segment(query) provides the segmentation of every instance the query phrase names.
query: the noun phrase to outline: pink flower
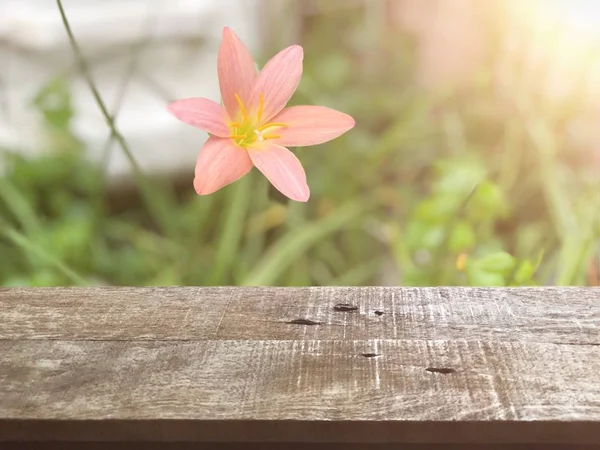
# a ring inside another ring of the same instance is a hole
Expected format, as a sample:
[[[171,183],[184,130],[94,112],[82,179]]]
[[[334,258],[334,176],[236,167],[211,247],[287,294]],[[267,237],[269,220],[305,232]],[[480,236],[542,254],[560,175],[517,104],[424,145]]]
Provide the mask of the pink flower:
[[[168,105],[169,111],[180,120],[207,132],[211,135],[200,151],[195,168],[194,188],[200,196],[210,194],[240,179],[256,166],[277,189],[292,200],[306,202],[310,195],[304,170],[299,160],[286,146],[305,146],[321,144],[338,137],[353,127],[356,122],[348,115],[322,106],[305,106],[285,107],[298,86],[302,72],[303,49],[297,45],[290,46],[273,57],[258,74],[252,58],[245,45],[233,31],[226,27],[223,31],[223,37],[218,56],[218,74],[223,106],[207,98],[191,98],[174,101]]]

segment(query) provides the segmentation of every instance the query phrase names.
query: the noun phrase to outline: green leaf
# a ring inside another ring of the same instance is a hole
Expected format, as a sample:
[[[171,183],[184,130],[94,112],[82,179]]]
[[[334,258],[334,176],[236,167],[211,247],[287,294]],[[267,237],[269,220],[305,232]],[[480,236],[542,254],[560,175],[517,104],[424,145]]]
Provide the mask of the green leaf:
[[[507,209],[505,198],[501,190],[497,185],[490,181],[483,181],[478,187],[467,209],[470,217],[476,220],[482,220],[505,216]]]
[[[56,78],[47,83],[37,94],[33,100],[33,104],[42,114],[47,125],[57,130],[64,132],[68,132],[70,127],[70,123],[74,113],[71,103],[71,98],[68,85],[64,79]]]
[[[470,286],[505,286],[506,282],[504,276],[498,273],[489,272],[481,269],[479,266],[475,265],[467,264],[467,276]]]
[[[513,270],[515,266],[515,258],[509,254],[505,252],[496,252],[485,256],[476,261],[477,267],[483,271],[501,274],[506,274]]]
[[[411,250],[424,249],[433,249],[440,246],[444,240],[444,225],[430,225],[421,221],[413,221],[408,224],[406,232],[406,245]]]
[[[517,285],[525,285],[530,283],[535,272],[536,268],[532,262],[528,260],[524,260],[519,266],[516,271],[514,276],[514,280]]]
[[[465,250],[471,249],[476,244],[476,237],[472,226],[468,222],[463,220],[456,223],[453,228],[448,242],[449,248],[454,254]]]
[[[520,285],[532,285],[534,276],[538,269],[542,261],[544,253],[545,252],[541,251],[538,256],[535,262],[529,260],[525,260],[521,262],[515,272],[514,276],[514,280],[515,284]]]
[[[434,183],[434,188],[436,193],[456,196],[461,198],[470,193],[475,186],[483,182],[486,175],[486,169],[484,165],[478,158],[470,157],[460,157],[458,158],[444,159],[437,161],[435,167],[437,179]]]
[[[459,197],[441,194],[427,199],[420,203],[415,210],[415,218],[424,222],[431,224],[439,224],[447,222],[451,217],[455,215],[461,204]]]

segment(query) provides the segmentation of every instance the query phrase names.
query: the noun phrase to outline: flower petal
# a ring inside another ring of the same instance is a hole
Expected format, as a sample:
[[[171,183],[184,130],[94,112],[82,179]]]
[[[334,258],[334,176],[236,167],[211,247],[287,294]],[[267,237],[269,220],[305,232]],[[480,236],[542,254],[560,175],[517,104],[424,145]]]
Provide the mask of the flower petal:
[[[239,95],[244,104],[248,104],[248,93],[257,75],[256,66],[246,46],[234,32],[226,26],[223,30],[222,40],[218,56],[217,67],[221,94],[223,103],[231,120],[237,120],[237,115],[239,107],[236,99],[235,94]]]
[[[285,123],[287,127],[277,129],[274,133],[281,137],[276,140],[277,144],[285,146],[307,146],[320,144],[335,139],[354,127],[355,123],[354,119],[350,116],[346,114],[326,107],[318,106],[293,106],[295,107],[286,108],[272,120],[273,122],[280,123]]]
[[[206,142],[202,148],[197,159],[195,170],[194,188],[199,195],[206,195],[215,192],[223,187],[236,181],[248,173],[252,167],[252,163],[246,150],[237,146],[231,139],[226,139],[215,137],[210,137]]]
[[[265,143],[259,147],[248,149],[249,156],[254,164],[265,176],[273,185],[277,189],[283,194],[293,200],[301,202],[305,202],[309,199],[310,191],[306,181],[306,174],[298,158],[290,151],[286,148],[270,143]]]
[[[170,103],[167,108],[173,115],[183,122],[220,137],[227,137],[232,133],[226,122],[227,116],[225,111],[220,105],[213,101],[205,98],[188,98],[174,101]]]
[[[273,57],[264,67],[259,74],[251,88],[249,96],[250,104],[249,110],[254,111],[258,110],[260,94],[264,96],[264,105],[261,117],[261,122],[264,123],[268,121],[283,109],[294,93],[300,81],[302,73],[303,49],[297,45],[293,45],[283,50]]]

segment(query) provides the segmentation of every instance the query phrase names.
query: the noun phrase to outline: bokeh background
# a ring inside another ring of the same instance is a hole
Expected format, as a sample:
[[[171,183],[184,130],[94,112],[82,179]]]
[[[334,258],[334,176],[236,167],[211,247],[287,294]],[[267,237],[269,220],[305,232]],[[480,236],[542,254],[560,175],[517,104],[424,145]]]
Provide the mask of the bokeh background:
[[[588,0],[63,0],[64,9],[82,53],[74,54],[56,3],[48,0],[2,0],[0,10],[0,286],[115,285],[470,285],[475,286],[600,285],[600,1]],[[174,119],[164,108],[170,100],[197,95],[219,100],[216,59],[222,26],[231,26],[245,42],[261,65],[284,46],[296,43],[305,48],[304,76],[292,103],[327,105],[355,116],[357,127],[339,139],[320,146],[295,150],[306,170],[313,197],[307,204],[288,202],[256,171],[213,195],[199,198],[192,187],[194,161],[207,135]],[[119,134],[110,131],[80,65],[85,64]]]

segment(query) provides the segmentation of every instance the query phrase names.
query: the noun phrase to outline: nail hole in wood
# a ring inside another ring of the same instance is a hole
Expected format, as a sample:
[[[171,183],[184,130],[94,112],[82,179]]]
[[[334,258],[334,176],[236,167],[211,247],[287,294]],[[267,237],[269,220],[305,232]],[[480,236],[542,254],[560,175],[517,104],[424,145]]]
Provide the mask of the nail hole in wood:
[[[361,355],[366,358],[371,358],[375,357],[380,356],[380,354],[374,353],[362,353]]]
[[[375,315],[380,316],[384,314],[384,311],[379,310],[375,310],[374,313]]]
[[[337,304],[333,307],[334,311],[339,312],[350,312],[358,310],[357,306],[350,305],[352,304],[338,303],[340,304]]]
[[[432,373],[451,374],[456,372],[456,370],[452,368],[441,368],[429,367],[425,369],[425,370]]]
[[[299,318],[300,319],[295,319],[287,322],[285,322],[289,324],[304,325],[312,326],[316,325],[320,325],[320,322],[313,321],[309,319]]]

